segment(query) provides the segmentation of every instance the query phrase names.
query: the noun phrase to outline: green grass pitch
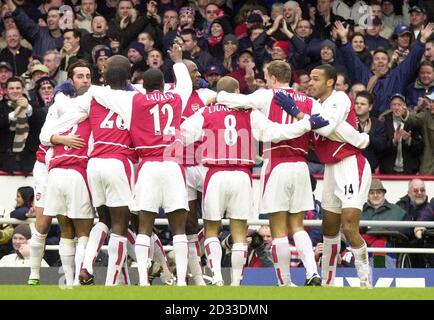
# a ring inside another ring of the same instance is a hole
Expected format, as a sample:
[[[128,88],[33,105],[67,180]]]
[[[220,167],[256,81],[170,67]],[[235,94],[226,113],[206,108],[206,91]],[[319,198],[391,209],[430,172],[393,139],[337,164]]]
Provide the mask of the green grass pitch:
[[[46,300],[141,300],[270,300],[306,300],[386,300],[434,300],[434,288],[376,288],[368,290],[364,290],[357,288],[332,288],[310,287],[288,287],[282,288],[276,287],[256,286],[234,287],[227,286],[223,287],[180,287],[158,286],[145,287],[131,286],[106,287],[102,286],[93,286],[66,288],[60,288],[54,285],[29,286],[25,285],[0,285],[0,300]]]

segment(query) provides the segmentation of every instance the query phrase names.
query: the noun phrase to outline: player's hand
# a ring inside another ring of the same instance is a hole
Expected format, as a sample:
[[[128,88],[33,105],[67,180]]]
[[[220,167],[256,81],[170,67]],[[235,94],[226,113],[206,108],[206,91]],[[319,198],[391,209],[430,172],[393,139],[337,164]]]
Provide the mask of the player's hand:
[[[67,80],[64,80],[58,85],[54,88],[54,95],[56,95],[56,93],[61,92],[66,95],[71,97],[75,95],[76,91],[75,88],[71,82]]]
[[[275,97],[276,101],[282,109],[292,116],[295,117],[301,112],[299,108],[297,106],[294,100],[288,95],[282,92],[276,92]]]
[[[174,63],[182,62],[182,46],[176,42],[172,45],[171,49],[168,50],[168,53],[171,59]]]
[[[61,136],[61,143],[68,147],[75,149],[79,149],[85,146],[85,141],[77,135],[68,135],[66,136]]]
[[[309,122],[310,120],[312,130],[321,128],[328,125],[329,123],[329,121],[324,119],[320,114],[312,114],[309,119]]]

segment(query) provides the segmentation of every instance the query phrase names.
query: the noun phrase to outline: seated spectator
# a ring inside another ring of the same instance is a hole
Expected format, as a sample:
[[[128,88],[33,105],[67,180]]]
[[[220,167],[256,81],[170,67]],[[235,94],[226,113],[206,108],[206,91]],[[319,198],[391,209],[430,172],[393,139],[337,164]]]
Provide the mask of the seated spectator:
[[[418,76],[415,82],[409,85],[407,91],[407,96],[409,103],[409,108],[414,109],[418,111],[425,108],[427,106],[427,102],[424,97],[434,92],[434,66],[433,62],[429,61],[423,61],[419,68]]]
[[[92,25],[92,20],[95,15],[98,15],[97,11],[96,13],[97,5],[96,0],[81,0],[80,10],[77,14],[77,26],[79,29],[83,29],[90,33],[92,32],[91,23]]]
[[[434,92],[429,95],[425,96],[428,102],[428,108],[426,108],[417,113],[414,111],[409,111],[403,108],[402,119],[410,128],[415,128],[419,129],[422,133],[424,145],[424,149],[422,154],[420,158],[420,168],[419,173],[423,174],[434,175],[434,156],[433,158],[434,150],[434,132],[432,129],[434,126]]]
[[[384,25],[391,29],[393,29],[398,25],[402,23],[403,19],[402,15],[399,15],[394,12],[396,12],[395,3],[393,0],[382,0],[381,2],[382,16],[382,20]]]
[[[155,41],[151,34],[147,32],[142,32],[138,35],[137,40],[138,42],[143,44],[145,46],[145,50],[147,54],[148,53],[153,49],[154,49]]]
[[[425,61],[429,61],[433,63],[434,63],[434,40],[431,40],[426,43],[424,54],[422,60]]]
[[[412,43],[413,37],[412,39],[412,34],[408,26],[399,24],[395,27],[394,32],[392,36],[392,39],[394,43],[394,47],[399,51],[401,57],[405,58],[405,57],[409,54]]]
[[[428,201],[425,184],[423,180],[416,178],[409,182],[408,191],[407,195],[401,198],[396,204],[406,211],[406,220],[415,221],[434,221],[434,214],[433,209]],[[426,267],[427,263],[434,267],[434,257],[429,254],[410,254],[411,263],[412,267]],[[423,233],[426,228],[422,227],[415,227],[409,234],[409,246],[414,247],[424,247],[425,243],[423,237]]]
[[[308,93],[310,77],[308,72],[304,70],[298,70],[297,72],[299,80],[297,90],[301,92],[305,93],[309,95]]]
[[[378,167],[386,142],[386,134],[384,126],[376,117],[372,115],[373,101],[373,97],[368,91],[362,91],[357,94],[355,101],[355,107],[359,132],[364,132],[369,135],[370,141],[368,147],[363,150],[363,154],[369,162],[372,172],[375,172]]]
[[[289,45],[288,41],[276,41],[273,45],[271,55],[271,60],[278,60],[287,61],[288,63],[289,53]]]
[[[393,33],[393,29],[389,28],[388,26],[384,24],[382,20],[383,16],[381,5],[381,0],[370,0],[370,5],[368,9],[368,13],[369,13],[374,17],[376,17],[380,19],[382,23],[380,31],[380,36],[386,39],[390,39]],[[365,15],[367,11],[363,11],[363,15]],[[372,18],[367,21],[372,21]]]
[[[215,59],[219,59],[224,56],[223,47],[223,39],[225,35],[229,33],[229,29],[223,24],[221,20],[217,19],[211,23],[211,31],[210,35],[204,45],[203,48],[211,54]]]
[[[12,225],[10,224],[0,224],[0,258],[9,253],[11,249],[9,243],[12,238],[12,234],[14,229]],[[0,218],[3,218],[3,213],[0,213]]]
[[[48,77],[42,77],[36,81],[35,88],[29,92],[30,97],[31,99],[31,103],[33,107],[35,112],[40,108],[44,109],[44,113],[42,116],[42,123],[45,122],[45,117],[47,113],[49,107],[53,103],[54,93],[54,89],[55,85],[53,81]]]
[[[25,224],[21,224],[14,228],[12,238],[12,242],[13,248],[15,252],[5,256],[0,259],[0,267],[30,267],[30,261],[29,240],[31,236],[31,231],[29,226]],[[41,266],[44,267],[50,267],[45,260],[42,260]]]
[[[410,53],[405,60],[394,69],[390,69],[388,65],[390,61],[387,50],[381,49],[376,49],[373,55],[372,69],[362,63],[358,56],[356,55],[348,41],[348,37],[349,27],[345,28],[340,22],[336,22],[336,28],[343,45],[341,48],[342,57],[348,70],[348,74],[353,83],[360,82],[367,86],[367,90],[375,95],[374,108],[380,113],[386,110],[391,95],[395,93],[403,93],[415,75],[416,70],[415,66],[419,63],[424,51],[424,46],[427,40],[431,35],[434,29],[434,24],[428,24],[421,32],[420,40],[417,40]]]
[[[152,49],[148,54],[148,56],[146,62],[147,66],[151,69],[160,69],[160,71],[163,67],[163,56],[161,52],[157,49]]]
[[[310,21],[314,25],[318,38],[325,39],[330,39],[331,32],[335,21],[344,21],[345,19],[341,16],[334,14],[332,10],[332,0],[322,0],[317,2],[316,7],[316,11],[314,15],[314,19]]]
[[[385,195],[387,191],[379,179],[372,179],[371,185],[369,191],[368,200],[364,205],[361,214],[361,220],[397,221],[403,221],[407,213],[401,208],[398,205],[390,203],[386,200]],[[379,227],[370,226],[366,227],[362,227],[361,230],[362,235],[368,246],[375,247],[387,247],[388,237],[384,235],[372,235],[368,232],[377,231],[379,232],[384,231],[398,231],[406,234],[409,232],[401,230],[403,228],[385,227]],[[373,253],[374,266],[381,267],[396,268],[396,260],[395,255],[388,254],[387,256],[383,253]]]
[[[351,39],[352,48],[359,58],[365,65],[370,66],[372,62],[372,56],[366,45],[365,37],[363,34],[359,33],[354,33]]]
[[[269,226],[263,225],[258,231],[254,230],[248,230],[247,234],[247,238],[248,250],[247,255],[246,266],[255,268],[262,267],[274,267],[271,251],[272,240],[271,233]]]
[[[21,187],[17,189],[16,198],[16,205],[14,210],[10,213],[10,217],[16,219],[22,220],[26,220],[28,217],[28,213],[33,206],[34,196],[34,192],[32,187],[26,186],[25,187]]]
[[[380,116],[380,120],[383,121],[386,133],[386,141],[384,145],[384,149],[380,161],[380,173],[387,174],[414,174],[418,172],[420,164],[419,158],[423,151],[424,146],[422,136],[419,130],[410,128],[408,124],[403,124],[401,117],[406,104],[405,97],[400,94],[395,94],[391,96],[390,107],[390,111],[387,111]]]

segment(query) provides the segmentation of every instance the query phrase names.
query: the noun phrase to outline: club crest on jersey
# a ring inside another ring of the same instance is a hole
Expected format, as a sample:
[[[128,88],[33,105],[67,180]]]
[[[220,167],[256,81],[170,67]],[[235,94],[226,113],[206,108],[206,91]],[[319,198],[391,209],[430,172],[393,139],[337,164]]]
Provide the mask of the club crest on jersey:
[[[197,109],[198,111],[200,107],[199,104],[195,103],[193,104],[191,104],[191,109],[195,112],[197,112]]]

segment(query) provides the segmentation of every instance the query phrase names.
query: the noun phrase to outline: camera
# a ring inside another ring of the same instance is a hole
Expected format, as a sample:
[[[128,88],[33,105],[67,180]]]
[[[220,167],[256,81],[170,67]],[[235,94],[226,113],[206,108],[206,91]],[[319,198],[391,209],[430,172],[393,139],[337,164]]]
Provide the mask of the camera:
[[[257,249],[263,245],[264,243],[263,237],[260,235],[258,231],[254,231],[250,236],[252,239],[251,243],[250,245],[252,249]]]

